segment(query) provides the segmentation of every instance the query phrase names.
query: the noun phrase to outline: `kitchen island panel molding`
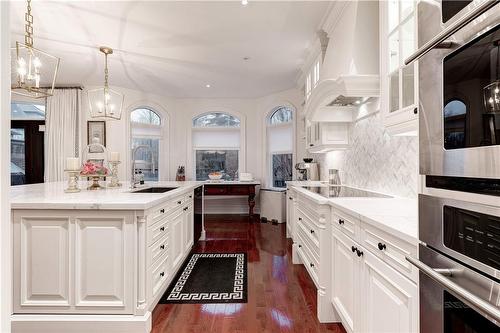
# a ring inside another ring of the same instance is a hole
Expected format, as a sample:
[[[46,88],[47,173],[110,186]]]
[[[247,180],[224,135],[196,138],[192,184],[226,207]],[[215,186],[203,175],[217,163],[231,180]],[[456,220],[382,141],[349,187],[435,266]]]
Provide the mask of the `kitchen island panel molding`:
[[[26,190],[16,200],[22,208],[12,208],[14,275],[12,329],[13,333],[68,332],[110,332],[143,333],[151,331],[151,313],[193,245],[193,206],[194,190],[200,183],[187,182],[174,184],[180,188],[171,191],[166,195],[160,193],[154,195],[132,194],[126,189],[85,193],[85,205],[75,207],[76,196],[69,202],[60,201],[52,183],[48,185],[51,204],[47,209],[27,208],[29,202],[44,202],[39,184],[31,197]],[[126,201],[130,200],[136,195],[139,200],[128,209],[123,208]],[[98,210],[87,209],[87,205],[97,205],[103,202],[107,203]],[[159,233],[151,244],[148,239],[156,227]],[[138,201],[143,208],[137,208]],[[174,247],[172,241],[178,241]],[[61,188],[61,183],[54,186]]]

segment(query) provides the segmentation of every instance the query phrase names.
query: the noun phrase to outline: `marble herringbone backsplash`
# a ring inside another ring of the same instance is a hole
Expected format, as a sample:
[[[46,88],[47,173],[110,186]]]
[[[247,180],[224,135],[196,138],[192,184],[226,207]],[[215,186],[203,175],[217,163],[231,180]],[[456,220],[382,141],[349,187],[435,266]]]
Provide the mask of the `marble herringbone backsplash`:
[[[319,161],[321,169],[321,180],[328,180],[328,169],[333,168],[339,169],[342,183],[404,197],[416,197],[418,192],[418,137],[406,137],[390,136],[385,130],[380,112],[351,124],[350,135],[351,148],[345,151],[332,152],[313,156]]]

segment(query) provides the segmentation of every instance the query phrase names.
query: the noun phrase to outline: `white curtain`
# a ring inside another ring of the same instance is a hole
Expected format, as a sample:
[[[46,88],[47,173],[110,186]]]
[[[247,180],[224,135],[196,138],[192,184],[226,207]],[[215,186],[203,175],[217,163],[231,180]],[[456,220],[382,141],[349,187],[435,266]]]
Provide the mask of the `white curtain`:
[[[78,156],[78,124],[79,114],[81,107],[81,89],[55,89],[53,96],[47,98],[45,142],[46,147],[45,162],[45,182],[60,181],[65,179],[64,171],[66,158]]]

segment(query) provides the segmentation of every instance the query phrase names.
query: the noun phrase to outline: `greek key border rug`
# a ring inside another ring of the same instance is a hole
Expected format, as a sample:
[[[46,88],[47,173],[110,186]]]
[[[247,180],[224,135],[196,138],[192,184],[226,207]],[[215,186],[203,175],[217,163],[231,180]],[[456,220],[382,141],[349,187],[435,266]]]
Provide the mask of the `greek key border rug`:
[[[246,253],[193,253],[180,270],[178,276],[174,278],[166,292],[162,297],[160,303],[247,303],[247,258]]]

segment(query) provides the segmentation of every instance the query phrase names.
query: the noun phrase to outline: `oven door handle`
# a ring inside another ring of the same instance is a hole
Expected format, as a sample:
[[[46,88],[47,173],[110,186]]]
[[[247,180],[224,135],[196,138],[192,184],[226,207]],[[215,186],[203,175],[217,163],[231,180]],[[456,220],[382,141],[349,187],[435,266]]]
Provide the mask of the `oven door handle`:
[[[493,319],[497,322],[500,322],[500,309],[487,302],[471,293],[467,290],[457,284],[444,276],[429,266],[425,264],[419,260],[412,257],[406,256],[406,260],[415,266],[423,273],[436,282],[443,286],[447,289],[453,292],[458,296],[462,298],[469,303],[485,314]]]
[[[419,59],[430,51],[435,48],[453,34],[471,22],[491,8],[497,4],[500,0],[485,0],[483,3],[470,12],[451,24],[417,50],[404,61],[405,65],[408,65]]]

